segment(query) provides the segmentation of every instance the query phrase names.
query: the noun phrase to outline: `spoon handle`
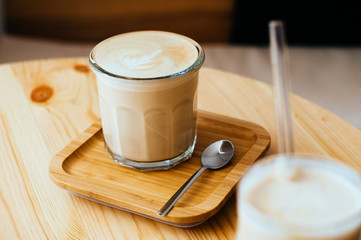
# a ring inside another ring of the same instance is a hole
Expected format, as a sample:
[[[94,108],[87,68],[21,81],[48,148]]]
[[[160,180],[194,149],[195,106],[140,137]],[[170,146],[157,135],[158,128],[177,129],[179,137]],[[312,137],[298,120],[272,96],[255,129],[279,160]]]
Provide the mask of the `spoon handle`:
[[[165,204],[158,212],[157,215],[162,216],[166,216],[176,203],[190,187],[198,178],[207,168],[208,167],[202,167],[189,178],[180,188]]]

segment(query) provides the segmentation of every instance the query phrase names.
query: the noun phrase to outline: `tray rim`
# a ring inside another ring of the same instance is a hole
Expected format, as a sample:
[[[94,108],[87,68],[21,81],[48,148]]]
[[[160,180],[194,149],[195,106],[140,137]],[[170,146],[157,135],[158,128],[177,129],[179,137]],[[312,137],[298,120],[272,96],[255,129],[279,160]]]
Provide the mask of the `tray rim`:
[[[205,221],[219,211],[227,201],[238,188],[238,184],[242,176],[241,172],[246,171],[241,169],[240,163],[244,158],[248,158],[253,154],[257,154],[256,158],[252,157],[254,162],[266,153],[269,149],[271,140],[268,132],[261,126],[255,123],[222,115],[201,110],[198,110],[198,115],[218,121],[225,122],[242,126],[245,124],[253,128],[246,127],[255,134],[256,140],[235,166],[231,170],[217,187],[212,192],[206,199],[212,199],[212,195],[224,196],[222,197],[213,197],[218,201],[204,201],[196,205],[182,208],[190,212],[198,212],[198,215],[184,216],[172,216],[171,212],[165,216],[158,216],[155,211],[153,216],[114,204],[108,201],[111,197],[104,196],[91,192],[91,189],[82,189],[77,186],[71,185],[64,176],[72,176],[64,170],[63,165],[66,159],[70,156],[101,130],[101,121],[99,117],[93,124],[56,154],[54,158],[50,161],[49,168],[49,175],[51,179],[57,186],[66,190],[71,193],[84,198],[142,216],[178,227],[191,227],[199,224]],[[237,181],[229,180],[231,177],[239,179]],[[199,208],[206,211],[199,212]],[[225,194],[225,186],[228,189]],[[94,196],[93,198],[88,196]]]

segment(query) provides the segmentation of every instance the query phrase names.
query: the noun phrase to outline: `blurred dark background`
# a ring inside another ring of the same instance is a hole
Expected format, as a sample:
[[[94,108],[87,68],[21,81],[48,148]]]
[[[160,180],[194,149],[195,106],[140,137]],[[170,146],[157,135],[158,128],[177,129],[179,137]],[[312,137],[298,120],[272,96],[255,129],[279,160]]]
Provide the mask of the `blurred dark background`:
[[[120,0],[4,0],[5,30],[8,34],[76,41],[90,41],[97,42],[113,35],[125,32],[140,30],[161,30],[177,32],[188,36],[200,42],[228,42],[230,37],[231,25],[233,13],[234,0]]]
[[[287,6],[261,3],[256,1],[228,0],[128,0],[4,0],[4,28],[6,33],[17,35],[77,41],[97,42],[112,35],[130,31],[156,29],[177,32],[188,36],[202,43],[229,43],[245,45],[268,45],[268,21],[277,19],[285,21],[287,40],[290,45],[335,46],[361,46],[361,14],[340,14],[341,11],[329,11],[320,3],[312,3],[313,12],[305,3],[306,8],[298,9],[301,4],[294,4]],[[333,8],[337,10],[337,6]]]
[[[271,20],[282,20],[285,24],[285,32],[287,36],[287,41],[289,45],[318,46],[361,46],[361,14],[339,14],[324,12],[310,13],[301,11],[290,14],[286,11],[274,10],[260,13],[254,12],[250,14],[242,14],[244,8],[238,0],[235,5],[235,12],[232,24],[230,42],[246,45],[265,45],[269,43],[268,28],[268,22]]]

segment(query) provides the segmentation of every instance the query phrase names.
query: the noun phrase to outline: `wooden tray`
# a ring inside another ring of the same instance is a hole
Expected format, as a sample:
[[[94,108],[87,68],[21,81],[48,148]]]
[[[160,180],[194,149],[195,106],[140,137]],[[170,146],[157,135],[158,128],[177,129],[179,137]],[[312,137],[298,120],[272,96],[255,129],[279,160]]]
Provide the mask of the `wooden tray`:
[[[169,224],[182,227],[194,226],[205,221],[217,212],[229,198],[236,189],[238,182],[247,168],[257,159],[268,150],[270,143],[270,136],[263,128],[253,123],[205,112],[198,112],[198,135],[195,150],[192,158],[170,170],[143,172],[115,164],[105,150],[100,120],[99,120],[56,155],[52,160],[49,167],[50,177],[56,185],[82,197]],[[204,149],[211,143],[221,139],[227,139],[233,142],[235,149],[235,154],[229,165],[219,170],[206,170],[166,216],[158,216],[157,212],[163,205],[189,177],[201,167],[200,157]]]

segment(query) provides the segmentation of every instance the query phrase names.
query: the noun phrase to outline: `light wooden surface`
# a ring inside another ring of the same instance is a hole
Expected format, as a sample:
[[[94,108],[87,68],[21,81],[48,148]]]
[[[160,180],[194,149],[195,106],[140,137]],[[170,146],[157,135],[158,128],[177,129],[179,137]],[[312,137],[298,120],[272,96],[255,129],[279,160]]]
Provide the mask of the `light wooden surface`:
[[[89,72],[87,58],[72,58],[70,59],[55,59],[0,65],[0,239],[234,239],[237,223],[235,197],[231,198],[217,214],[204,223],[194,228],[185,229],[174,227],[92,202],[72,195],[64,191],[51,182],[48,172],[50,160],[62,149],[99,118],[95,77]],[[251,79],[204,67],[200,72],[199,103],[200,109],[253,122],[262,126],[270,133],[272,142],[269,154],[277,152],[277,145],[272,90],[271,86]],[[297,96],[293,96],[295,148],[299,152],[308,152],[331,156],[347,163],[361,172],[361,132],[343,120],[320,107]]]
[[[54,183],[60,187],[79,195],[88,198],[162,222],[181,227],[188,227],[198,225],[217,213],[237,188],[237,184],[248,167],[267,152],[270,144],[270,136],[262,127],[253,123],[216,114],[199,111],[197,122],[197,141],[192,157],[185,162],[165,171],[149,171],[143,172],[125,167],[121,167],[114,163],[105,149],[100,119],[93,124],[84,132],[62,150],[51,160],[49,168],[50,176]],[[168,200],[198,169],[202,167],[201,160],[202,153],[207,146],[221,139],[226,139],[232,142],[235,150],[233,158],[228,165],[216,171],[208,170],[203,173],[166,216],[158,216],[157,213]]]
[[[321,47],[289,46],[290,60],[290,72],[292,84],[292,92],[317,104],[339,116],[359,129],[361,129],[361,112],[357,107],[359,102],[361,102],[361,93],[360,95],[361,83],[360,79],[361,73],[361,47]],[[223,44],[202,44],[203,49],[205,50],[206,58],[204,66],[218,69],[247,77],[271,84],[272,78],[269,51],[268,47],[254,46],[247,46]],[[88,56],[95,44],[73,42],[53,41],[41,39],[8,35],[4,35],[0,40],[0,63],[9,63],[9,62],[51,58]]]

